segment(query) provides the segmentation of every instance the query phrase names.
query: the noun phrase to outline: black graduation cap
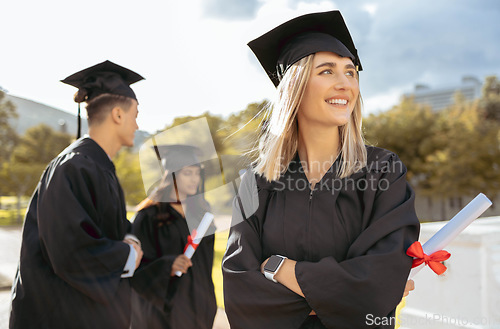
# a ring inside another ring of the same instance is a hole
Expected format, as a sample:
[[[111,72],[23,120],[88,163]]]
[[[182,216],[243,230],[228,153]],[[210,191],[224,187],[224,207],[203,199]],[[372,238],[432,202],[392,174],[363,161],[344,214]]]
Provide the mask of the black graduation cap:
[[[137,100],[136,95],[130,87],[131,84],[144,79],[142,76],[126,68],[116,64],[108,60],[75,73],[60,81],[78,88],[78,91],[75,95],[75,101],[79,104],[84,101],[87,102],[102,94],[106,93],[124,96]],[[78,133],[77,138],[80,138],[80,104],[78,110]]]
[[[355,47],[348,29],[340,12],[338,11],[325,12],[309,14],[297,17],[280,25],[256,39],[248,43],[248,45],[254,53],[258,59],[275,86],[278,86],[281,78],[288,68],[297,61],[311,54],[322,51],[333,52],[343,57],[348,57],[352,59],[355,66],[361,71],[362,67]]]
[[[157,156],[161,161],[163,168],[172,172],[178,171],[184,167],[193,165],[202,167],[199,158],[202,154],[201,150],[198,147],[184,144],[172,144],[168,145],[157,145],[153,146]]]

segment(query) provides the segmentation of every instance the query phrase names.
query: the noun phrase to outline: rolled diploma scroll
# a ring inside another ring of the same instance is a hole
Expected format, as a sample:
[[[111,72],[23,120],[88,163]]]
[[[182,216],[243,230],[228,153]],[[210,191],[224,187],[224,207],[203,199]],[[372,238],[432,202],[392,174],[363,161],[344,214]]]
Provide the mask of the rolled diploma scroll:
[[[429,255],[444,248],[470,224],[482,214],[487,209],[493,204],[484,194],[480,193],[445,225],[426,242],[422,247],[425,254]],[[425,266],[425,262],[417,267],[413,268],[410,273],[409,278],[411,279]]]
[[[201,221],[197,229],[196,230],[196,235],[193,239],[193,243],[195,244],[199,244],[206,233],[208,229],[214,218],[214,215],[208,212],[206,212]],[[184,255],[190,259],[191,259],[194,254],[196,250],[192,245],[189,245],[186,249],[184,253]],[[175,275],[179,277],[183,276],[181,271],[176,271]]]

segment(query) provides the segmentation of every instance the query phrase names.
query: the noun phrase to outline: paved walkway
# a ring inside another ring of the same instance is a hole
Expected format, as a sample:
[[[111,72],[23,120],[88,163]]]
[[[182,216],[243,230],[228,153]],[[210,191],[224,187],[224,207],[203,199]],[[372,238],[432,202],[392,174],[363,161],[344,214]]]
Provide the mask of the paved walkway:
[[[8,325],[10,305],[10,288],[16,272],[18,262],[21,243],[21,227],[2,227],[0,230],[0,329],[7,329]]]
[[[10,306],[10,287],[16,272],[18,262],[21,243],[21,229],[18,227],[0,227],[0,329],[7,329],[8,325]],[[213,328],[216,329],[229,329],[229,325],[227,319],[223,310],[219,308]]]

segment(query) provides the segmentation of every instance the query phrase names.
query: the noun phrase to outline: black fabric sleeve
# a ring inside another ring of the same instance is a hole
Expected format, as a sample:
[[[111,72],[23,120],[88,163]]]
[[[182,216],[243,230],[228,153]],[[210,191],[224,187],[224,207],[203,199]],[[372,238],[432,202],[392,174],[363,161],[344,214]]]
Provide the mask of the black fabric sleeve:
[[[268,194],[265,189],[258,192],[258,207],[255,203],[257,199],[253,175],[245,174],[239,190],[240,200],[236,198],[233,205],[233,220],[240,223],[231,228],[226,252],[222,262],[224,291],[225,310],[232,329],[277,328],[298,328],[307,317],[311,310],[306,300],[282,285],[266,279],[260,271],[260,266],[263,261],[261,242],[262,216],[265,212]],[[246,211],[247,217],[252,208],[258,210],[247,219],[242,216],[241,203]]]
[[[95,205],[95,199],[101,196],[100,191],[106,191],[110,189],[98,174],[95,163],[80,155],[77,159],[64,159],[49,166],[42,178],[38,203],[38,214],[39,236],[43,256],[51,266],[56,274],[70,285],[97,302],[106,303],[114,298],[130,251],[129,245],[121,241],[108,238],[103,234],[96,222],[102,220],[117,220],[99,218]],[[101,197],[106,197],[105,192]]]
[[[155,209],[152,207],[141,210],[137,213],[132,226],[132,232],[140,239],[143,252],[143,256],[141,264],[134,274],[131,283],[135,291],[159,308],[163,309],[168,298],[167,293],[172,284],[175,279],[171,277],[171,272],[173,263],[177,255],[167,255],[159,257],[157,255],[156,238],[153,232],[152,217]]]
[[[346,260],[338,262],[332,257],[327,257],[316,263],[308,262],[298,262],[295,269],[296,277],[309,305],[314,309],[323,324],[328,328],[363,328],[374,327],[375,322],[370,319],[394,316],[395,307],[400,302],[411,266],[412,259],[406,255],[406,250],[410,244],[418,239],[419,223],[414,210],[414,194],[406,180],[406,169],[401,165],[393,165],[401,162],[393,155],[385,172],[373,174],[387,184],[387,188],[364,192],[365,209],[363,219],[366,227],[349,248]],[[347,220],[359,220],[354,217]],[[394,324],[386,327],[393,328]],[[395,323],[393,318],[391,324]]]

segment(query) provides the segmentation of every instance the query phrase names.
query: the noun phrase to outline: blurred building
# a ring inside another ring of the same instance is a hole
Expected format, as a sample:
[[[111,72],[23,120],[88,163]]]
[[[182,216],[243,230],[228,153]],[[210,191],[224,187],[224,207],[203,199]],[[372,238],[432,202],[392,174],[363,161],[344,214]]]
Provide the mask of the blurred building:
[[[76,135],[77,127],[77,120],[76,115],[77,111],[76,104],[74,109],[75,115],[50,106],[46,105],[24,98],[6,94],[4,99],[11,102],[15,105],[18,118],[12,119],[9,123],[16,131],[20,135],[24,134],[27,129],[40,124],[44,124],[57,131],[63,132]],[[85,110],[82,109],[84,113],[82,120],[82,134],[88,133],[87,122],[85,118]]]
[[[474,76],[464,76],[460,84],[437,88],[432,88],[424,84],[417,84],[413,93],[404,94],[404,97],[412,97],[417,104],[429,105],[435,110],[441,110],[453,104],[456,93],[461,93],[467,101],[472,101],[480,98],[482,89],[482,82]]]
[[[53,130],[69,134],[76,137],[77,127],[77,108],[75,103],[74,114],[31,100],[5,93],[5,101],[11,101],[15,106],[18,117],[10,120],[9,123],[19,135],[23,135],[29,128],[42,124],[44,124],[52,128]],[[144,131],[138,130],[135,135],[134,145],[134,149],[138,149],[146,139],[150,138],[150,134]],[[86,113],[85,106],[82,106],[82,117],[81,124],[82,126],[81,131],[83,135],[88,133],[88,126],[86,118]]]

